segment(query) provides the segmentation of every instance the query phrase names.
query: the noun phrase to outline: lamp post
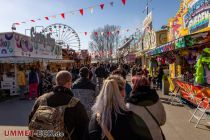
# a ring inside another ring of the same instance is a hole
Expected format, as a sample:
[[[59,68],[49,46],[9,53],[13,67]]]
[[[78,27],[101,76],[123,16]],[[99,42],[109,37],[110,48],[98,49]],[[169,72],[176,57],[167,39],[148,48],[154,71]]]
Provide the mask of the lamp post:
[[[11,28],[13,33],[14,30],[16,30],[16,26],[15,28],[16,23],[13,23]]]

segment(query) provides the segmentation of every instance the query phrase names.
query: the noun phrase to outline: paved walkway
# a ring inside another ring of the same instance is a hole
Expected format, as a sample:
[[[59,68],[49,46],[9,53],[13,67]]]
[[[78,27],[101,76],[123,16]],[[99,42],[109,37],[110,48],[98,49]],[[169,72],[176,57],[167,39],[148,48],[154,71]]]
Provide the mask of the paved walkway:
[[[205,140],[210,139],[210,126],[206,126],[208,125],[205,120],[202,124],[201,126],[200,124],[198,128],[193,127],[195,126],[195,123],[190,123],[189,120],[193,111],[195,111],[187,107],[183,107],[170,105],[168,104],[164,104],[165,109],[166,111],[167,119],[166,123],[162,128],[167,140]],[[209,120],[210,122],[210,119]]]
[[[167,118],[166,124],[162,127],[167,140],[210,140],[210,128],[207,127],[202,125],[200,128],[195,128],[193,123],[189,123],[188,119],[190,118],[190,111],[193,111],[187,108],[183,107],[173,106],[168,104],[164,104],[165,110],[166,110]],[[28,138],[24,137],[5,137],[5,130],[26,130],[27,128],[28,115],[30,112],[33,105],[33,101],[20,101],[17,99],[14,99],[0,103],[0,140],[12,140],[16,139],[21,140],[25,140]],[[162,96],[163,99],[166,96]]]

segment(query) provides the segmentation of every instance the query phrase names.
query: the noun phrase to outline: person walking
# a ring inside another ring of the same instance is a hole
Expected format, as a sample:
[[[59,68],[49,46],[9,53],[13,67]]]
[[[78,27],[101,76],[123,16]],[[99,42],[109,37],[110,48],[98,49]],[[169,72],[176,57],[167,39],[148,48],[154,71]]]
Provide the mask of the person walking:
[[[123,77],[126,82],[125,89],[125,102],[130,96],[130,92],[131,94],[132,89],[131,85],[126,81],[126,78],[127,74],[125,70],[121,69],[116,69],[118,70],[114,70],[112,73],[112,75],[118,75]]]
[[[72,85],[72,77],[69,71],[61,71],[57,73],[56,78],[56,86],[53,90],[52,92],[44,94],[37,99],[32,109],[32,111],[29,116],[29,129],[34,131],[42,129],[43,130],[48,130],[62,134],[60,138],[60,139],[71,140],[87,140],[89,139],[88,128],[88,124],[89,120],[86,111],[84,107],[77,98],[74,97],[73,94],[70,89]],[[39,137],[39,139],[45,139],[47,137]],[[36,135],[31,138],[31,139],[36,138]],[[56,139],[55,136],[54,139]]]
[[[106,76],[106,71],[104,67],[103,68],[103,64],[99,64],[99,65],[96,69],[95,73],[97,78],[97,82],[99,90],[99,92],[102,86],[103,82],[103,81]]]
[[[128,109],[136,114],[142,118],[148,127],[153,140],[163,140],[166,138],[165,137],[160,126],[164,125],[166,121],[166,113],[164,108],[155,89],[151,89],[150,86],[150,84],[148,80],[145,76],[137,76],[132,78],[133,89],[131,97],[127,99],[127,103],[126,105]]]
[[[39,80],[38,75],[34,68],[32,67],[31,66],[31,70],[29,74],[29,100],[32,100],[32,98],[37,98],[38,96],[38,86]]]
[[[157,88],[161,88],[159,89],[162,90],[162,80],[164,73],[163,68],[161,66],[158,72],[157,81]]]
[[[95,84],[92,83],[90,79],[89,81],[89,69],[86,67],[82,67],[84,68],[81,68],[79,72],[80,78],[76,80],[73,84],[72,89],[72,91],[75,97],[79,98],[82,104],[84,105],[90,119],[91,115],[91,108],[93,105],[95,101],[96,95],[96,88]]]
[[[24,92],[25,94],[26,85],[26,81],[25,74],[22,67],[20,65],[19,70],[17,75],[18,79],[19,92],[20,100],[22,100],[26,99],[25,96]]]
[[[38,80],[39,78],[38,82],[39,80],[38,85],[38,96],[41,96],[43,93],[43,83],[44,73],[43,75],[39,68],[36,68],[36,71],[38,75]]]
[[[94,84],[96,84],[96,74],[95,73],[96,69],[95,65],[93,65],[90,70],[91,70],[93,77],[92,75],[92,79],[91,79]]]
[[[151,136],[149,131],[143,120],[139,117],[133,113],[127,110],[122,95],[125,94],[125,81],[121,76],[115,75],[111,75],[105,80],[101,91],[97,98],[95,103],[92,109],[93,112],[89,126],[89,130],[90,140],[145,140],[151,140]]]

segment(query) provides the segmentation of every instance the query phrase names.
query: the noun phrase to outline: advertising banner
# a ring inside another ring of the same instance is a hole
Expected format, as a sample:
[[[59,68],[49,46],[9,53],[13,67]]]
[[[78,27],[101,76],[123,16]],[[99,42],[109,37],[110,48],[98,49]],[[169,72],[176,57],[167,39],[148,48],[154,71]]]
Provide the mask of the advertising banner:
[[[144,20],[143,23],[143,30],[144,30],[149,27],[150,27],[151,30],[152,24],[152,12],[150,12]]]
[[[209,31],[210,29],[210,21],[209,23],[210,17],[210,0],[182,0],[180,4],[180,8],[175,16],[168,21],[169,33],[168,35],[169,41],[172,41],[183,36],[184,36],[196,33]]]
[[[167,32],[169,31],[165,30],[161,30],[161,31],[156,32],[156,40],[157,46],[160,46],[168,42],[167,37]]]
[[[54,44],[49,44],[45,43],[47,42],[43,37],[43,42],[40,42],[40,40],[31,38],[27,36],[16,33],[7,33],[0,35],[0,43],[2,42],[3,45],[0,44],[0,53],[1,51],[0,57],[2,57],[7,56],[5,57],[12,56],[19,56],[35,58],[39,58],[58,59],[62,59],[62,48]]]
[[[14,54],[14,50],[13,37],[13,33],[6,33],[4,34],[0,34],[0,57],[4,57],[13,56]]]
[[[192,0],[188,5],[188,11],[184,17],[184,27],[189,29],[189,34],[190,34],[194,33],[198,31],[206,28],[209,27],[209,23],[210,15],[209,17],[210,5],[210,0]]]
[[[156,34],[154,30],[150,30],[152,31],[145,31],[144,35],[143,36],[143,49],[144,51],[155,48],[157,44],[156,43]]]

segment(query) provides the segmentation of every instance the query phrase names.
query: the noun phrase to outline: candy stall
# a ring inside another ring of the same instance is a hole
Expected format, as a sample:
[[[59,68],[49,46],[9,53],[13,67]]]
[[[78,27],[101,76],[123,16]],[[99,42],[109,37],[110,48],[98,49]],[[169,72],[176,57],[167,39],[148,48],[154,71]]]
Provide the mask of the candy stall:
[[[25,72],[26,80],[28,80],[28,74],[31,66],[36,67],[40,69],[42,69],[44,65],[43,64],[48,61],[51,60],[61,60],[62,58],[62,51],[61,47],[60,47],[55,44],[55,40],[48,35],[44,35],[41,33],[36,33],[32,27],[31,32],[31,37],[27,36],[17,33],[14,32],[0,33],[0,74],[1,90],[5,90],[9,92],[10,95],[18,95],[18,88],[17,77],[18,67],[22,67],[23,68]]]

